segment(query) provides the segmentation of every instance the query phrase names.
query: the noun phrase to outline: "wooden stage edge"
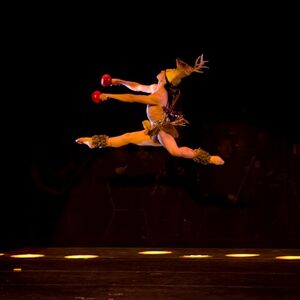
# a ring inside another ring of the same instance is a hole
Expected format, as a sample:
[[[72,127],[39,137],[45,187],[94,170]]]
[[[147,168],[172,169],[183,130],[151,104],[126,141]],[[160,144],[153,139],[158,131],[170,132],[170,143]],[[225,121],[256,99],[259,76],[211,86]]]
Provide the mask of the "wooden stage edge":
[[[300,249],[257,249],[233,248],[229,249],[213,248],[142,248],[70,247],[53,248],[22,248],[4,252],[0,250],[0,299],[64,299],[83,300],[106,299],[112,300],[119,299],[207,299],[211,300],[226,299],[300,299]]]

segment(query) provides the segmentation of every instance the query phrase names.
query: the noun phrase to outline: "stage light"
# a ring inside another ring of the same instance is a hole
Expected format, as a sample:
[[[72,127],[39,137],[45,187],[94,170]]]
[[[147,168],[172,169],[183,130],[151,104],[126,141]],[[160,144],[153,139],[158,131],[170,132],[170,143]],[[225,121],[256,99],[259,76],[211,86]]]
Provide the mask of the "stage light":
[[[13,272],[21,272],[22,270],[22,268],[15,268],[14,267]]]
[[[46,256],[42,254],[15,254],[17,255],[12,255],[9,257],[16,258],[38,258]]]
[[[241,258],[254,257],[260,256],[260,254],[245,254],[242,253],[238,254],[226,254],[227,257]]]
[[[300,256],[277,256],[276,259],[287,260],[299,260],[300,258]]]
[[[139,254],[146,255],[157,255],[166,254],[170,254],[173,252],[171,251],[141,251],[143,252],[139,252]]]
[[[209,255],[204,255],[198,254],[200,255],[184,255],[179,257],[184,258],[189,258],[193,259],[202,258],[208,258],[213,256]]]
[[[87,259],[96,258],[99,256],[95,255],[66,255],[68,256],[64,256],[64,258],[69,259]]]

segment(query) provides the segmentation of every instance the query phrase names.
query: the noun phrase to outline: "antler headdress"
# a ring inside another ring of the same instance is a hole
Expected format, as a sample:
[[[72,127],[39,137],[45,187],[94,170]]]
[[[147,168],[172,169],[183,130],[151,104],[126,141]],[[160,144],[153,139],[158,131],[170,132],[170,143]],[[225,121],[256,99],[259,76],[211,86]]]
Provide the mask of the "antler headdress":
[[[204,60],[203,58],[203,54],[196,59],[194,66],[191,66],[186,63],[177,57],[176,62],[176,69],[167,69],[166,71],[166,75],[168,80],[172,85],[177,86],[181,81],[181,79],[190,75],[195,72],[199,73],[203,73],[203,68],[209,68],[205,65],[208,61]]]

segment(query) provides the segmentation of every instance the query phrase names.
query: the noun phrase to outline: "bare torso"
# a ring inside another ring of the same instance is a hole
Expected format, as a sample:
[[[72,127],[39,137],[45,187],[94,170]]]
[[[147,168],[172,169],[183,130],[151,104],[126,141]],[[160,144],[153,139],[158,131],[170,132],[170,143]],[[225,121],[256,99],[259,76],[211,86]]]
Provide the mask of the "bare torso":
[[[147,107],[146,111],[148,119],[149,119],[152,123],[163,119],[165,114],[165,113],[162,106],[148,104]]]
[[[147,116],[151,123],[162,120],[164,118],[165,114],[163,107],[168,105],[168,95],[166,89],[165,90],[164,86],[158,86],[158,88],[153,94],[157,95],[159,97],[160,101],[160,103],[158,104],[148,104],[146,110]]]

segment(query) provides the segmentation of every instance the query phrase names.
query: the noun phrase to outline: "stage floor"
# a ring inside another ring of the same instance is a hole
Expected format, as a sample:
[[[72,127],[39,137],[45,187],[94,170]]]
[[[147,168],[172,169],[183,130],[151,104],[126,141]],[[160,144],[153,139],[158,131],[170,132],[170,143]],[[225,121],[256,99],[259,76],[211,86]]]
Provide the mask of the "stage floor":
[[[221,299],[300,299],[300,249],[239,249],[173,248],[100,248],[24,248],[0,253],[0,299],[8,300],[13,299],[62,299],[85,300],[107,299],[111,300],[122,299]],[[45,255],[38,257],[29,257],[28,254]],[[283,256],[289,256],[290,259],[278,259]],[[226,256],[230,254],[238,254],[237,257]],[[13,257],[25,253],[25,257]],[[159,253],[144,251],[164,251]]]

